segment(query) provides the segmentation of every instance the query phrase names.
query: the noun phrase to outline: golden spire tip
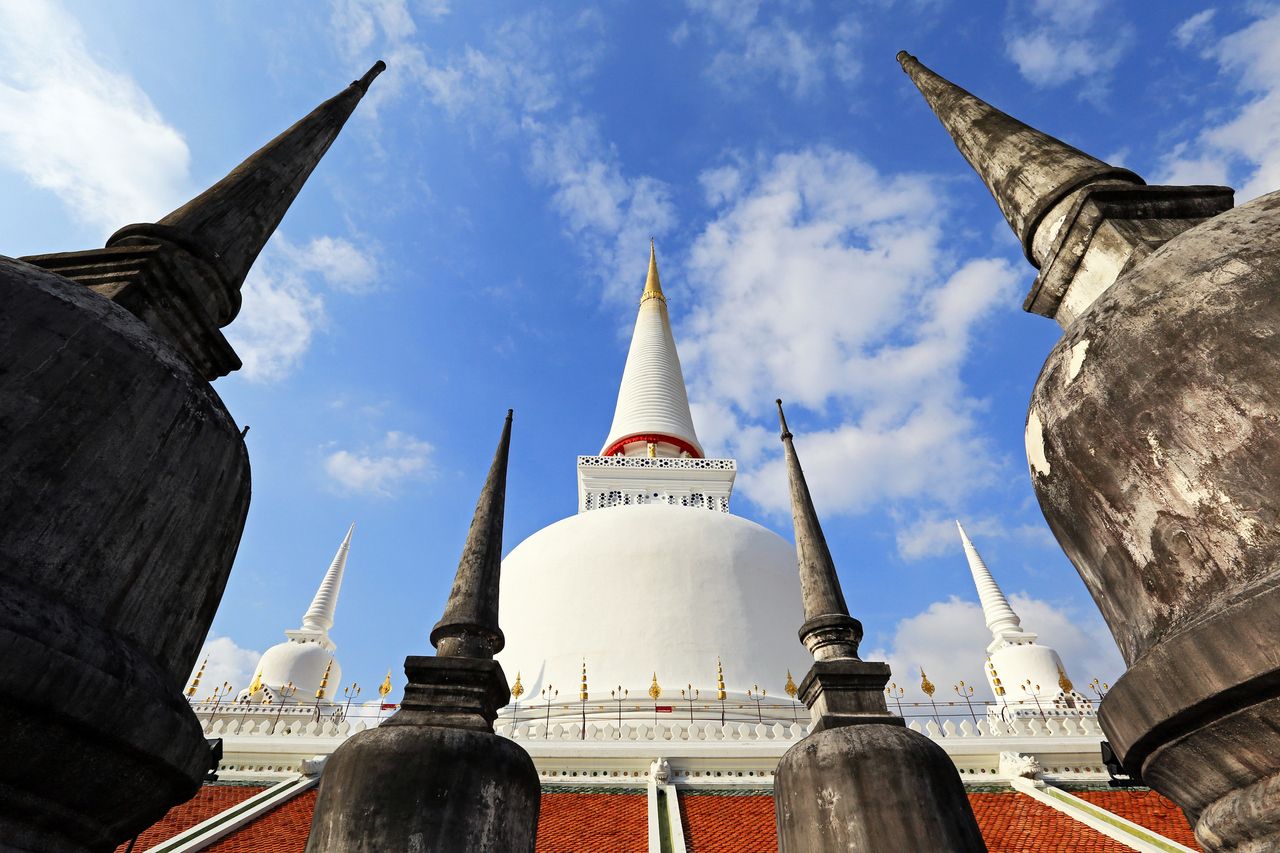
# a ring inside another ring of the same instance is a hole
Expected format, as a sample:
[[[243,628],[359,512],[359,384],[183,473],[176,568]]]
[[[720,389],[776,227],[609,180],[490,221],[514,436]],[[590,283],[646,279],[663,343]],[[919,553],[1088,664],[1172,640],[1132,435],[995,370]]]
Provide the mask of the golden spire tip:
[[[651,253],[645,285],[641,300],[641,304],[650,299],[656,299],[664,303],[666,301],[661,287],[656,259],[656,250],[651,236]]]

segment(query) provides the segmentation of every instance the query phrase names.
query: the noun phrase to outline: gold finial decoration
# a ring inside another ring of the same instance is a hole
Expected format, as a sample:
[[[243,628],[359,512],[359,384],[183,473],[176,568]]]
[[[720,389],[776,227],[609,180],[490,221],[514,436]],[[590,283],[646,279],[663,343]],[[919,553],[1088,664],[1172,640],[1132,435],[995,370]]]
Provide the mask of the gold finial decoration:
[[[189,687],[185,694],[190,698],[194,697],[196,693],[207,664],[208,657],[202,662]]]
[[[511,689],[511,696],[518,701],[525,691],[521,682],[521,675],[518,670],[516,679]]]
[[[251,697],[262,690],[263,685],[261,680],[262,672],[258,671],[247,690],[247,696]]]
[[[1073,684],[1066,674],[1065,671],[1061,665],[1058,665],[1058,671],[1059,675],[1058,684],[1061,690],[1065,693],[1070,694],[1074,689]]]
[[[640,300],[641,304],[650,299],[656,299],[665,304],[665,296],[661,287],[656,260],[656,253],[653,241],[651,237],[651,253],[645,287]]]
[[[656,677],[656,670],[652,677],[652,681],[647,694],[655,701],[661,696],[662,690]]]
[[[928,680],[924,670],[921,667],[921,689],[928,697],[932,697],[934,694],[936,689],[934,684]]]
[[[656,458],[656,442],[649,441],[646,448],[648,458]]]
[[[1006,689],[1003,687],[1001,678],[998,675],[997,670],[992,660],[988,657],[986,663],[990,673],[990,677],[994,692],[998,697],[1006,695]]]
[[[333,658],[331,658],[323,674],[318,690],[316,691],[315,698],[319,701],[324,699],[326,695],[328,681],[333,663]]]
[[[798,692],[798,689],[789,670],[788,669],[786,683],[784,689],[787,695],[794,700]]]
[[[718,656],[717,661],[717,700],[724,701],[727,697],[723,675],[723,670],[720,658]]]
[[[392,673],[391,669],[388,669],[386,676],[378,689],[379,694],[383,699],[392,691],[392,685],[391,681]]]
[[[584,702],[589,698],[585,658],[582,664],[582,670],[580,692],[580,700]]]

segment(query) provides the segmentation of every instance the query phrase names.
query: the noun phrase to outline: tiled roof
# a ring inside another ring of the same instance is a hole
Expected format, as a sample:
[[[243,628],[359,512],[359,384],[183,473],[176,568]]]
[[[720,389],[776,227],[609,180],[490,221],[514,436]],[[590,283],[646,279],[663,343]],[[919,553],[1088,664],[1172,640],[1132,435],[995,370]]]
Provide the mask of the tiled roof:
[[[999,793],[971,793],[970,800],[990,853],[1019,853],[1023,852],[1051,853],[1126,853],[1129,849],[1082,824],[1021,794],[1008,791]],[[685,830],[685,841],[690,853],[772,853],[777,850],[774,802],[770,795],[721,796],[682,792],[680,796],[681,816]],[[1117,792],[1122,798],[1129,792]]]
[[[643,788],[628,792],[543,789],[537,843],[537,853],[644,853],[648,840],[647,796]],[[969,793],[971,804],[990,853],[1126,853],[1130,849],[1071,818],[1016,791]],[[688,853],[776,853],[776,828],[772,795],[759,791],[732,793],[683,790],[679,792],[680,813]],[[317,792],[311,788],[208,848],[209,853],[304,853]],[[1192,848],[1198,849],[1187,821],[1173,803],[1152,791],[1119,790],[1115,791],[1079,791],[1075,795]],[[206,786],[194,800],[176,808],[141,836],[134,851],[141,851],[261,791],[261,786]]]
[[[263,790],[264,786],[250,785],[205,784],[191,800],[170,809],[162,819],[141,833],[134,846],[134,851],[144,851],[240,803]],[[129,847],[127,842],[117,848],[116,853],[121,853]]]
[[[648,816],[647,793],[642,788],[635,793],[553,793],[545,791],[542,795],[536,847],[538,853],[641,853],[648,850]]]
[[[1201,849],[1195,838],[1193,830],[1182,811],[1171,801],[1155,791],[1115,790],[1111,791],[1077,791],[1072,794],[1195,850]]]
[[[683,791],[678,795],[685,842],[689,853],[773,853],[777,850],[774,799],[771,794],[729,795]]]
[[[251,822],[207,848],[205,853],[304,853],[309,833],[318,790],[313,788],[296,796],[256,820]]]
[[[1130,853],[1130,848],[1063,814],[1020,793],[970,793],[969,798],[989,853],[1113,853]]]

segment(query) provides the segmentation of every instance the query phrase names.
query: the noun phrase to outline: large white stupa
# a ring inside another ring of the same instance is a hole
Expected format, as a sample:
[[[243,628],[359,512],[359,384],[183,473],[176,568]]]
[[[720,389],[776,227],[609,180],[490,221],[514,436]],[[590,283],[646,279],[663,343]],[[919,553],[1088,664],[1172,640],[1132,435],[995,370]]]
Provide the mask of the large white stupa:
[[[657,683],[667,696],[679,696],[679,688],[698,688],[704,701],[721,692],[739,700],[749,692],[785,699],[790,673],[798,680],[812,661],[796,636],[803,620],[794,546],[770,530],[728,512],[737,463],[730,459],[707,459],[696,436],[653,248],[611,429],[599,455],[578,456],[579,513],[542,529],[514,548],[503,561],[499,618],[508,643],[498,658],[509,677],[521,676],[521,691],[533,698],[549,686],[575,700],[584,664],[589,672],[593,697],[620,687],[641,698]]]

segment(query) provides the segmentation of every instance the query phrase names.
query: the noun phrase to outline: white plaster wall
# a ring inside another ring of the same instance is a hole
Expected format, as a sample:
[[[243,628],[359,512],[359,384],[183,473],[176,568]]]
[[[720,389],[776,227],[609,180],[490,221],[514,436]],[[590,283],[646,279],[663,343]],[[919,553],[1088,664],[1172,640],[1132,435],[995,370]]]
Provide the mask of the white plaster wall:
[[[755,684],[782,698],[788,668],[798,684],[812,661],[796,636],[802,615],[794,545],[761,526],[730,514],[663,505],[640,505],[597,510],[569,517],[537,532],[514,549],[503,562],[499,619],[508,644],[498,657],[510,682],[520,673],[526,691],[522,703],[534,702],[548,681],[559,690],[559,701],[576,698],[585,656],[591,699],[608,698],[609,690],[621,684],[633,699],[645,697],[654,671],[664,692],[660,702],[678,702],[680,689],[691,683],[707,698],[714,698],[717,655],[722,660],[727,691],[740,695]]]

